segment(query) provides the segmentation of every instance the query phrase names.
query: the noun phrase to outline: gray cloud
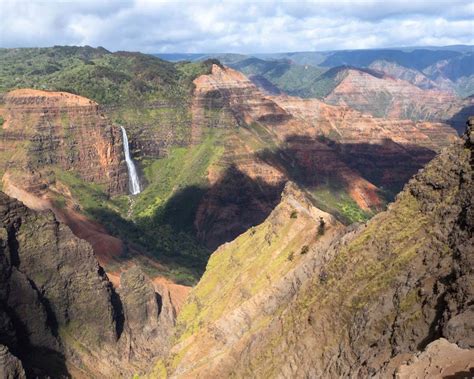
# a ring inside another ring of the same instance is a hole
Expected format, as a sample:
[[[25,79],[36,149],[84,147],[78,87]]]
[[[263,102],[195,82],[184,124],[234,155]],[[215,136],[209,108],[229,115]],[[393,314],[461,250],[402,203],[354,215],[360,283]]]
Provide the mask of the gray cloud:
[[[0,47],[49,46],[59,44],[103,46],[111,50],[129,50],[149,52],[265,52],[323,50],[407,46],[463,44],[474,44],[474,3],[469,0],[429,1],[411,0],[385,1],[377,0],[347,1],[343,0],[310,2],[244,1],[176,1],[172,2],[145,0],[113,1],[82,0],[78,1],[22,1],[0,0]]]

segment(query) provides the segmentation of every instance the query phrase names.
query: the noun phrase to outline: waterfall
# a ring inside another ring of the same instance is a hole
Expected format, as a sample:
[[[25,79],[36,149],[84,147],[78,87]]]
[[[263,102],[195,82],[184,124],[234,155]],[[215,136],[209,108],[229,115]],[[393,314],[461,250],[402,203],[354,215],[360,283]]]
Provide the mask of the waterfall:
[[[137,174],[135,165],[130,155],[128,138],[125,130],[123,126],[120,126],[122,133],[123,143],[125,158],[128,170],[129,178],[129,190],[132,195],[135,195],[141,192],[140,186],[139,179]]]

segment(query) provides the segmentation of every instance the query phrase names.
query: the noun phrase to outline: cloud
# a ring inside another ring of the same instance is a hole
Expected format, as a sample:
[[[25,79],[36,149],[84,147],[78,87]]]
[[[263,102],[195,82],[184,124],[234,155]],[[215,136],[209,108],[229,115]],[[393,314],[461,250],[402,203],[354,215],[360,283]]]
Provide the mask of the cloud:
[[[411,0],[315,1],[311,2],[231,1],[175,1],[171,2],[146,0],[124,1],[100,1],[90,0],[72,1],[2,0],[0,4],[2,19],[0,26],[0,47],[48,46],[60,44],[102,46],[112,50],[128,50],[150,52],[263,52],[325,50],[406,46],[461,44],[474,44],[474,3],[469,0],[429,1]]]

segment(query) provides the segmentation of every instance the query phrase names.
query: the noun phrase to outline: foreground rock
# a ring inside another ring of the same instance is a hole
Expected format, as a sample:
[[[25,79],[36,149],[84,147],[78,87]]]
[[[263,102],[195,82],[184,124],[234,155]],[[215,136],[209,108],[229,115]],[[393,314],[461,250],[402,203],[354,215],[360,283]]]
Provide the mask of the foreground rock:
[[[59,377],[65,375],[96,377],[111,377],[130,376],[135,373],[145,371],[151,358],[163,355],[166,349],[168,336],[174,323],[175,311],[169,300],[169,293],[157,294],[151,282],[135,267],[124,273],[118,295],[97,261],[89,244],[75,237],[67,226],[57,221],[52,212],[35,212],[0,192],[0,301],[0,342],[21,360],[29,376],[46,376]],[[9,362],[17,362],[9,358]]]
[[[166,372],[173,377],[381,377],[391,377],[397,372],[402,377],[412,369],[424,371],[421,377],[431,377],[441,374],[434,369],[439,362],[441,373],[464,374],[472,372],[473,326],[473,271],[474,221],[472,203],[474,186],[473,181],[473,124],[473,118],[463,143],[457,143],[445,150],[412,179],[389,209],[344,235],[322,214],[328,231],[319,234],[318,218],[305,218],[304,213],[318,214],[318,210],[309,205],[303,206],[304,196],[291,195],[287,189],[281,204],[263,224],[222,247],[212,256],[202,280],[191,293],[179,317],[177,328],[177,341],[168,360],[160,361],[155,368],[156,374]],[[294,231],[300,222],[305,222],[304,230]],[[314,231],[311,239],[305,239],[310,230]],[[417,353],[426,348],[426,352],[414,358]]]
[[[424,352],[417,354],[406,363],[402,365],[397,369],[395,378],[399,379],[410,378],[431,378],[435,379],[448,378],[470,378],[474,376],[474,369],[473,365],[474,359],[474,349],[461,349],[456,344],[448,342],[445,338],[441,338],[428,345]]]
[[[6,346],[0,345],[0,377],[7,379],[27,379],[22,365],[20,360],[11,354]]]

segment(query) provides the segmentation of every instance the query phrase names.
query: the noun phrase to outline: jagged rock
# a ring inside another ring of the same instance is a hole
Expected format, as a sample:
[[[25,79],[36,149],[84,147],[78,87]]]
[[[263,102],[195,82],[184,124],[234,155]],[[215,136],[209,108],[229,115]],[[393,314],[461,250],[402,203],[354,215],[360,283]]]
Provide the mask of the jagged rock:
[[[91,247],[86,242],[75,237],[65,225],[58,223],[51,212],[37,213],[28,209],[18,202],[0,192],[0,219],[2,223],[1,246],[1,261],[5,290],[1,291],[3,298],[3,303],[9,306],[2,311],[12,320],[1,324],[11,325],[9,334],[13,334],[16,338],[1,342],[13,347],[27,367],[39,368],[45,372],[57,373],[58,365],[63,365],[62,372],[66,371],[63,355],[73,355],[78,344],[82,344],[93,350],[117,341],[116,311],[112,305],[113,290],[104,273],[94,257]]]
[[[161,295],[155,292],[154,286],[137,265],[121,273],[119,293],[123,305],[125,320],[125,329],[126,337],[129,341],[129,359],[143,362],[143,369],[145,370],[150,359],[163,355],[167,348],[167,343],[172,331],[174,324],[175,315],[169,312],[173,310],[169,298],[169,293]]]
[[[421,379],[462,378],[470,378],[474,376],[474,369],[473,365],[474,359],[474,350],[461,349],[456,344],[448,342],[445,338],[441,338],[430,343],[423,352],[415,354],[407,363],[400,366],[397,370],[395,376],[396,379],[402,379],[417,378]]]
[[[7,379],[26,379],[25,371],[24,370],[21,361],[10,353],[7,347],[3,345],[0,345],[0,377]]]

